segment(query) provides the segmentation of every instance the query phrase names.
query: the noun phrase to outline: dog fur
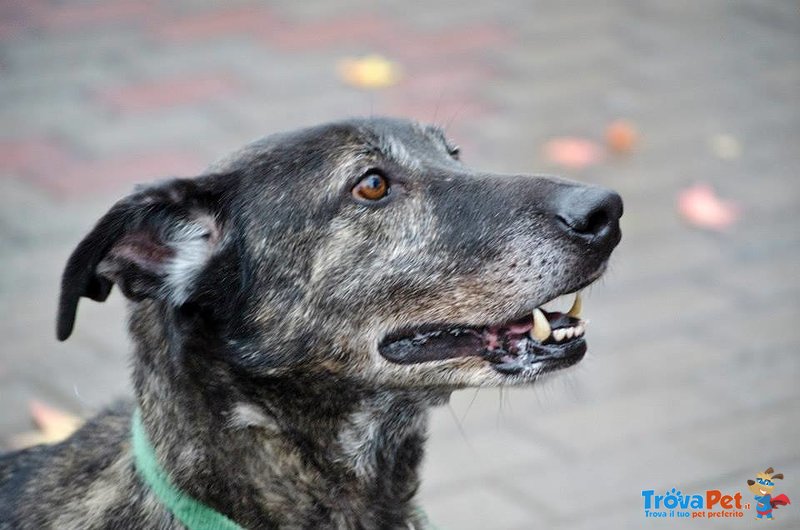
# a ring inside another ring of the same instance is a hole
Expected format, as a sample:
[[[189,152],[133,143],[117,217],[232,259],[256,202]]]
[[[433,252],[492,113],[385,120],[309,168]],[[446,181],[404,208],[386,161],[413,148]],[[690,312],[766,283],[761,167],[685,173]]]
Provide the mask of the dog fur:
[[[469,386],[528,384],[565,363],[541,363],[516,374],[502,374],[479,355],[408,364],[390,362],[378,353],[377,344],[392,330],[426,324],[484,325],[507,320],[562,294],[575,291],[599,278],[619,237],[620,199],[611,192],[553,178],[486,174],[465,167],[440,129],[398,119],[370,118],[329,124],[261,139],[218,163],[202,176],[143,187],[114,205],[75,250],[64,273],[58,327],[61,341],[72,332],[79,297],[103,301],[115,283],[129,300],[136,403],[119,403],[96,417],[63,443],[36,447],[0,457],[0,529],[182,529],[135,473],[130,446],[130,420],[136,405],[162,465],[178,488],[247,528],[423,528],[425,523],[415,505],[429,407],[445,403],[452,391]],[[570,233],[570,213],[599,198],[607,204],[605,235],[587,238]],[[362,176],[377,167],[391,180],[392,194],[370,205],[354,200],[350,191]]]

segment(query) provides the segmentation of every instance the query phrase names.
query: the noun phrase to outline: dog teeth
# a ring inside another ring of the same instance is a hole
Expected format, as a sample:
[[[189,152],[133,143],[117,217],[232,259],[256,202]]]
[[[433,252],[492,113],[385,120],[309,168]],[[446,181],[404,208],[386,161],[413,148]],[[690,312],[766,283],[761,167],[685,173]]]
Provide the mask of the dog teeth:
[[[543,342],[551,336],[551,328],[549,322],[540,308],[534,309],[532,314],[533,318],[533,327],[531,331],[531,336],[539,342]]]
[[[550,335],[552,338],[553,342],[562,342],[574,338],[578,338],[584,335],[585,331],[585,321],[581,321],[578,325],[571,327],[560,328],[550,331]],[[546,339],[539,339],[534,336],[539,342],[542,342]]]
[[[580,314],[582,309],[582,301],[580,291],[575,293],[575,298],[571,308],[568,312],[567,315],[574,318],[580,318]]]
[[[580,292],[576,292],[574,302],[566,315],[579,321],[575,326],[568,327],[564,327],[553,330],[544,312],[539,308],[534,309],[532,313],[533,320],[533,324],[530,334],[533,339],[541,343],[551,338],[555,342],[560,342],[583,336],[585,332],[586,321],[580,319],[580,315],[582,308],[582,300]]]

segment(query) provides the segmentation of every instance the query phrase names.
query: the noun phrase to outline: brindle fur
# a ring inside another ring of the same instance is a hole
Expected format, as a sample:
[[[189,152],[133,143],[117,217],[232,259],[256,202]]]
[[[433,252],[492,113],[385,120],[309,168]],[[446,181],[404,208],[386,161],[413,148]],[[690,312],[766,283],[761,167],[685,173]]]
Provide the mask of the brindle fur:
[[[462,166],[438,129],[401,120],[374,118],[335,123],[266,138],[244,148],[196,179],[177,179],[141,189],[116,204],[73,253],[64,275],[58,333],[61,340],[70,335],[79,296],[103,301],[115,283],[130,300],[130,331],[134,342],[133,371],[136,401],[160,461],[177,487],[248,528],[423,528],[414,501],[430,406],[445,403],[453,390],[470,386],[531,383],[547,370],[536,368],[514,376],[502,375],[478,357],[405,365],[390,363],[377,353],[377,344],[388,332],[409,325],[456,323],[475,326],[508,320],[560,294],[576,290],[599,277],[620,234],[592,244],[571,236],[558,224],[560,212],[598,190],[554,178],[489,175]],[[63,443],[36,447],[0,457],[0,529],[182,529],[137,476],[133,467],[129,438],[132,404],[119,404],[98,416]],[[350,188],[369,168],[381,168],[393,181],[391,201],[375,206],[359,204],[351,198]]]

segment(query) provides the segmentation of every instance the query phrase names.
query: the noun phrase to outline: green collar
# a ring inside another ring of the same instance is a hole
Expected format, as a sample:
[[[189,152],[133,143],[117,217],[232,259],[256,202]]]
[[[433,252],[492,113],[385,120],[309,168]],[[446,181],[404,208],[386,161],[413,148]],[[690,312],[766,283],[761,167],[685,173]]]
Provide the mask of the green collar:
[[[141,411],[137,408],[133,415],[131,428],[132,432],[132,444],[135,466],[141,478],[163,505],[189,530],[246,530],[229,518],[185,494],[172,484],[167,474],[158,463],[155,451],[151,445],[141,419]],[[435,530],[435,526],[431,525],[424,511],[417,510],[428,529]]]
[[[132,443],[135,466],[141,478],[163,505],[184,525],[190,530],[244,530],[243,528],[224,515],[203,504],[182,492],[172,484],[167,474],[158,463],[156,455],[142,423],[139,409],[137,407],[132,419]]]

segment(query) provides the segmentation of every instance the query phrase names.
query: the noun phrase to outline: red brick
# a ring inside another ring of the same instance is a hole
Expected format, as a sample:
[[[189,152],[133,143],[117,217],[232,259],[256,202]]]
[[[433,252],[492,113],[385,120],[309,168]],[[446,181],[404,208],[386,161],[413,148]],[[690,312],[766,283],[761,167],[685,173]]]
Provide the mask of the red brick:
[[[26,139],[0,143],[0,176],[13,177],[30,182],[57,196],[73,196],[98,193],[111,190],[129,188],[134,183],[151,181],[159,177],[197,175],[204,167],[204,162],[192,153],[181,151],[148,152],[106,159],[86,160],[74,155],[58,143],[45,139]]]
[[[232,77],[221,75],[190,78],[178,78],[154,81],[108,89],[98,93],[97,97],[99,101],[105,104],[129,111],[144,111],[203,102],[230,95],[238,90],[238,84]]]
[[[193,176],[199,174],[205,165],[197,156],[187,152],[173,151],[153,152],[101,160],[79,161],[57,173],[30,175],[30,179],[55,195],[68,198],[101,193],[111,191],[128,191],[134,184],[150,182],[162,178],[176,176]]]
[[[36,2],[32,0],[28,2],[18,0],[16,1],[10,1],[0,2],[0,40],[10,39],[23,33],[33,25],[35,16],[34,12],[37,8]]]
[[[33,25],[40,28],[58,30],[92,29],[104,25],[119,23],[129,24],[136,23],[158,16],[157,8],[158,4],[145,1],[123,0],[108,0],[76,4],[62,3],[53,3],[38,1],[32,2]]]
[[[26,176],[34,174],[42,174],[60,171],[64,167],[70,165],[73,160],[71,154],[55,142],[47,139],[39,138],[24,138],[20,139],[0,142],[0,172],[13,176]]]
[[[281,23],[271,10],[259,7],[245,7],[233,9],[206,12],[172,20],[160,21],[153,26],[153,30],[158,36],[171,40],[181,41],[199,39],[208,39],[231,35],[237,36],[267,34],[279,28]]]
[[[391,33],[382,37],[387,52],[397,59],[411,61],[417,64],[430,63],[441,64],[443,58],[451,59],[460,56],[467,56],[475,60],[483,58],[475,52],[484,52],[493,48],[508,44],[510,40],[508,33],[493,25],[480,25],[442,32],[420,34],[405,32]]]
[[[496,77],[495,73],[490,69],[475,63],[452,64],[446,69],[439,68],[435,69],[427,68],[408,73],[394,90],[402,93],[426,95],[431,98],[438,98],[440,94],[451,98],[475,93],[477,88],[484,85],[488,80]]]
[[[300,50],[321,49],[331,46],[338,46],[354,44],[363,44],[369,46],[373,46],[381,42],[386,36],[396,31],[390,21],[384,18],[371,15],[341,17],[332,20],[284,26],[278,31],[265,35],[263,39],[265,43],[289,50]]]

